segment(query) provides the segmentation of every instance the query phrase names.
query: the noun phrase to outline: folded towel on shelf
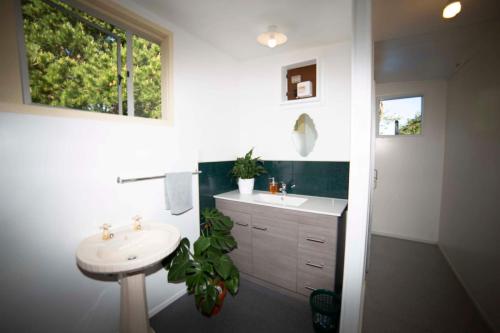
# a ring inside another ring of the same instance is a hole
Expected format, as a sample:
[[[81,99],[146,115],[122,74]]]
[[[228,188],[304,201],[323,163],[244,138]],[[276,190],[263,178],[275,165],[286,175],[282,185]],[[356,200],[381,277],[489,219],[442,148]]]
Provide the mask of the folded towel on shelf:
[[[171,214],[175,215],[179,215],[193,208],[192,191],[192,172],[179,172],[175,173],[167,173],[165,176],[165,197],[166,209],[171,211]]]

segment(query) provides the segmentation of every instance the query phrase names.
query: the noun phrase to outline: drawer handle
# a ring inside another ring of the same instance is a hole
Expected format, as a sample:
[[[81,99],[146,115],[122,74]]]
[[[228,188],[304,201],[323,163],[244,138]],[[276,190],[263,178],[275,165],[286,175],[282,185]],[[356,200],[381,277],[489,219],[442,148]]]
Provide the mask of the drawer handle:
[[[242,223],[236,222],[234,223],[240,226],[244,226],[245,227],[249,225],[248,223]]]
[[[321,243],[325,243],[325,240],[319,239],[308,237],[305,239],[312,242]]]
[[[315,291],[316,289],[311,287],[307,285],[305,285],[304,288],[312,291]]]
[[[309,261],[308,262],[307,260],[306,265],[317,268],[322,269],[324,268],[324,264],[315,264]]]
[[[267,231],[267,228],[265,227],[252,226],[254,227],[252,228],[263,231]]]

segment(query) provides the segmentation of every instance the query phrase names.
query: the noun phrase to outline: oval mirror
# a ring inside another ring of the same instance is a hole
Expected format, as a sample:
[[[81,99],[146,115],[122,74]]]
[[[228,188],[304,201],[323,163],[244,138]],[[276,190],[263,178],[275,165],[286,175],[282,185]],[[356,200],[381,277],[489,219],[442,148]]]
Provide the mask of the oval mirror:
[[[296,150],[300,155],[304,157],[308,155],[313,149],[318,136],[313,120],[305,113],[301,114],[295,123],[294,128],[292,134],[292,139],[295,146]]]

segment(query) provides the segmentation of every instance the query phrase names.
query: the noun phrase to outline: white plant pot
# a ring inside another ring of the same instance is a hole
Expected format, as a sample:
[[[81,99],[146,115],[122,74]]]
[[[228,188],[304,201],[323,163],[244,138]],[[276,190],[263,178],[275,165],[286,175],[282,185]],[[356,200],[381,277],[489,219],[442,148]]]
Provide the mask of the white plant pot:
[[[245,179],[239,178],[238,181],[239,192],[242,194],[252,194],[254,187],[254,178],[250,179]]]

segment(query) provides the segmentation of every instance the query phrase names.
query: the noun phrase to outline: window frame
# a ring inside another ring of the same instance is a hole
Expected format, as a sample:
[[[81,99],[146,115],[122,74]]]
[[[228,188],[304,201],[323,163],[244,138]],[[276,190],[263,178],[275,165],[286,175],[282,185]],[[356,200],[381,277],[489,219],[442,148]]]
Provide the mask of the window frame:
[[[110,36],[117,39],[117,79],[119,83],[117,87],[118,91],[118,114],[114,114],[102,112],[95,112],[63,106],[57,106],[35,103],[31,100],[30,85],[30,80],[24,30],[24,25],[22,9],[22,0],[16,0],[15,10],[17,15],[16,26],[19,54],[23,104],[52,109],[61,109],[74,112],[103,116],[122,116],[126,118],[167,122],[170,126],[172,124],[171,99],[171,83],[172,33],[160,27],[162,36],[156,38],[143,33],[141,28],[136,28],[132,25],[125,25],[112,18],[108,18],[105,13],[101,13],[97,9],[88,7],[78,1],[70,0],[58,0],[72,7],[109,24],[111,24],[124,31],[126,36],[126,58],[125,65],[127,76],[122,78],[121,74],[123,67],[121,56],[121,38],[109,31],[87,20],[83,17],[64,8],[49,0],[40,0],[46,4]],[[150,42],[158,44],[160,48],[161,60],[160,102],[161,117],[157,119],[135,116],[133,53],[133,39],[134,35]],[[123,115],[123,108],[122,83],[123,79],[127,79],[127,115]],[[140,17],[136,17],[142,24],[145,20]],[[146,21],[145,25],[150,24]]]
[[[412,94],[392,95],[380,95],[376,97],[376,104],[375,109],[376,115],[376,138],[390,138],[413,137],[422,137],[424,133],[424,113],[425,97],[423,93],[416,94]],[[395,100],[402,99],[407,99],[409,98],[421,98],[421,107],[420,105],[421,113],[421,129],[420,134],[390,135],[384,135],[379,133],[380,127],[380,121],[379,110],[380,102],[385,101]]]

